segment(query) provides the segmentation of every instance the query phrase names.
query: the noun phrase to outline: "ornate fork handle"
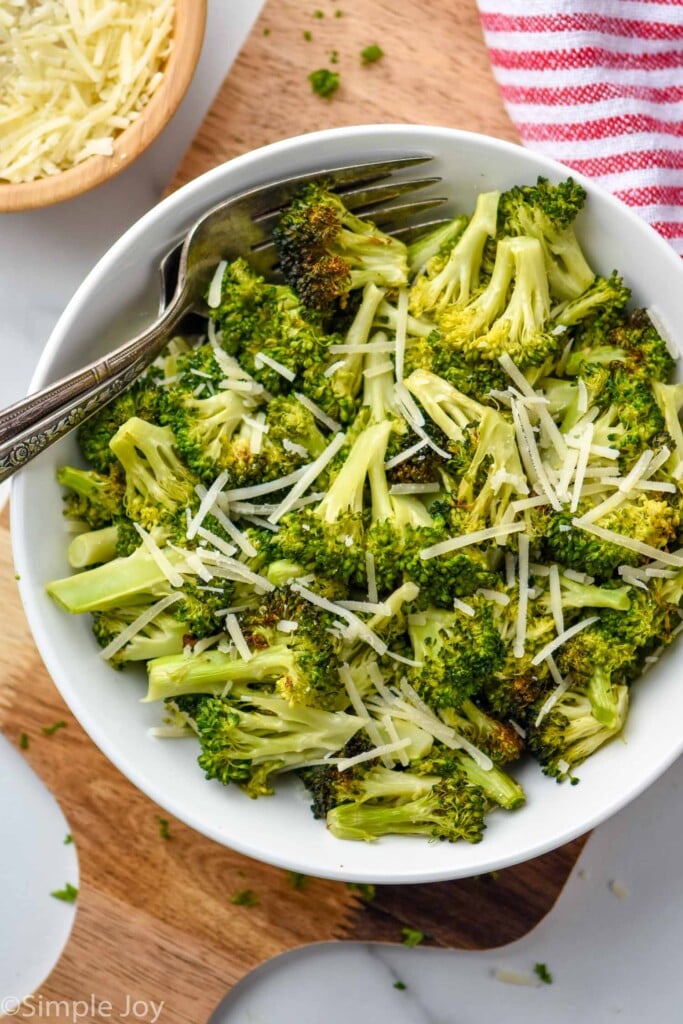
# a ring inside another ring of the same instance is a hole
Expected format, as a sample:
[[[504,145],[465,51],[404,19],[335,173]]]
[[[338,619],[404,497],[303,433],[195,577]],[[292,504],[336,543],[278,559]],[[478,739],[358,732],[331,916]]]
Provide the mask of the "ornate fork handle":
[[[12,406],[0,414],[0,483],[8,478],[43,451],[124,391],[153,361],[163,348],[172,330],[185,313],[184,303],[177,302],[146,330],[98,361]]]

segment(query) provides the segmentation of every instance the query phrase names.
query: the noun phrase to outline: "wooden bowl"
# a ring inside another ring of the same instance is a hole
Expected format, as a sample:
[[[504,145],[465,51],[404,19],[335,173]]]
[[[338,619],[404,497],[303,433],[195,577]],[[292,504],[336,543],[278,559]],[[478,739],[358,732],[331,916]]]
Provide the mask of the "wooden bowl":
[[[163,129],[178,107],[190,83],[200,55],[206,20],[206,0],[176,0],[176,10],[173,34],[174,44],[160,84],[135,121],[114,139],[113,156],[92,156],[67,170],[32,181],[19,183],[0,183],[0,212],[15,212],[50,205],[73,197],[89,190],[118,174],[144,151]]]

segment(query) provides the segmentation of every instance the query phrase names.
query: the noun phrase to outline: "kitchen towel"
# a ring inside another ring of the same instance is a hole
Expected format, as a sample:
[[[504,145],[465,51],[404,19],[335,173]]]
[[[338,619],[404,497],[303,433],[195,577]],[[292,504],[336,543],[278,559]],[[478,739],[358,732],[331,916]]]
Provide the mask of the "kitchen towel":
[[[594,179],[644,216],[683,256],[683,0],[485,0],[478,0],[486,42],[503,99],[524,144]]]

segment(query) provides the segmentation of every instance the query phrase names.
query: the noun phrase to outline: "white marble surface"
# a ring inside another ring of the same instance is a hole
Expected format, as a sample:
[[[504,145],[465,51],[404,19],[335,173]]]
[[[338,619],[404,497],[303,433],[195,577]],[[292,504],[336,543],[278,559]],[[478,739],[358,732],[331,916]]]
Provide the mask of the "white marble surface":
[[[683,1019],[683,949],[681,942],[683,883],[680,849],[683,819],[680,797],[683,780],[683,759],[633,804],[597,830],[591,838],[553,911],[527,937],[495,951],[461,952],[373,945],[332,943],[310,946],[271,960],[235,987],[211,1018],[209,1024],[405,1024],[487,1024],[504,1021],[508,1024],[644,1024],[679,1024]],[[553,976],[553,984],[515,985],[497,980],[494,970],[511,970],[533,979],[534,964],[546,963]],[[398,979],[406,985],[405,991],[393,987]]]

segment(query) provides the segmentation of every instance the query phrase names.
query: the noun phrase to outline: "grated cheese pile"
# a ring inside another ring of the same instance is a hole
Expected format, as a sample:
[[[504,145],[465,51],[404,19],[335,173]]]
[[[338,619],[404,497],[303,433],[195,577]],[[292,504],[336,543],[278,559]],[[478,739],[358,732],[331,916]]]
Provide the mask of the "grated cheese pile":
[[[160,84],[171,51],[175,0],[8,0],[0,6],[0,181],[19,183],[57,174],[95,155],[112,156],[115,138],[135,121]]]

